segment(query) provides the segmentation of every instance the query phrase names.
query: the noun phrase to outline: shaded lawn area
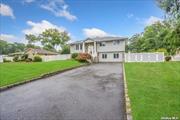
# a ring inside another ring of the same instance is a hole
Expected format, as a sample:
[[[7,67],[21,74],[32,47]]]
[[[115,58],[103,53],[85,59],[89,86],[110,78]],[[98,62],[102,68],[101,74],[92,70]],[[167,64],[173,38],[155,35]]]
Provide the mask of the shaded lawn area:
[[[81,65],[83,63],[80,63],[74,60],[63,60],[59,61],[44,62],[28,63],[24,62],[2,63],[0,65],[0,87],[5,86],[19,82],[32,79],[48,73],[57,71],[62,70],[73,67]]]
[[[130,97],[132,110],[133,120],[161,120],[161,117],[178,117],[178,120],[180,120],[180,62],[166,62],[164,63],[127,63],[126,62],[125,67],[127,82],[129,97]]]

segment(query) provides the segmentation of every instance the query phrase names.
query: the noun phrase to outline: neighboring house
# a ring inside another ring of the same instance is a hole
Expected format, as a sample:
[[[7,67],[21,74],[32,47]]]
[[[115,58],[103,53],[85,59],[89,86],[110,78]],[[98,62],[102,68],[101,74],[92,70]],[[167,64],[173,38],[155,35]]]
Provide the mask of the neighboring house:
[[[127,38],[121,37],[98,37],[94,38],[88,38],[82,41],[78,41],[70,44],[70,49],[71,53],[89,53],[93,57],[93,61],[98,62],[123,62],[124,60],[125,44],[125,40],[127,40]]]
[[[31,48],[27,49],[24,53],[24,54],[28,54],[28,58],[34,58],[32,57],[36,55],[41,56],[47,56],[54,55],[58,55],[58,53],[52,52],[47,50],[36,48]]]

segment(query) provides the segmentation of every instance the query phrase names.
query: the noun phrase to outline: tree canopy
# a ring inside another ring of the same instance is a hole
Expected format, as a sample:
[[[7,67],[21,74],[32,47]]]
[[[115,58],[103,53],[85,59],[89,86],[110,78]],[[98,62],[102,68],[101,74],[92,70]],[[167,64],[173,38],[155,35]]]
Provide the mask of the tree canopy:
[[[40,42],[42,44],[43,48],[48,50],[55,51],[56,51],[58,47],[64,48],[62,47],[68,42],[70,38],[67,32],[60,32],[56,29],[46,29],[46,30],[37,36],[29,34],[30,35],[26,35],[26,39],[28,40],[28,44],[31,45],[37,42]]]
[[[26,46],[24,45],[26,44],[20,43],[15,43],[17,42],[13,43],[9,43],[5,41],[1,40],[0,41],[0,54],[7,54],[11,53],[24,51]]]
[[[169,55],[173,55],[177,52],[176,51],[180,49],[180,1],[178,0],[157,0],[158,6],[160,6],[161,9],[165,11],[167,16],[163,22],[157,22],[149,26],[146,26],[143,33],[132,36],[129,40],[130,42],[128,46],[128,50],[132,52],[146,52],[163,51]]]

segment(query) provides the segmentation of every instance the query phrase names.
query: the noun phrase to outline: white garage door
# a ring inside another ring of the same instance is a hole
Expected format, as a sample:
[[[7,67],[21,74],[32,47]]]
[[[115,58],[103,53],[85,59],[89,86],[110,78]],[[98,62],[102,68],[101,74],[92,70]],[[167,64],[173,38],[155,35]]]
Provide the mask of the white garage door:
[[[115,52],[111,53],[99,53],[99,57],[98,55],[99,59],[99,62],[122,62],[123,60],[123,53],[121,52]]]

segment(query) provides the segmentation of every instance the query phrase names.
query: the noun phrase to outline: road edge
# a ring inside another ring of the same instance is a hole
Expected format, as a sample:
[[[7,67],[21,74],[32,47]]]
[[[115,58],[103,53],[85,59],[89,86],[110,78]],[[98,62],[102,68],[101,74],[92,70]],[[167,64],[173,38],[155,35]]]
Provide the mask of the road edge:
[[[130,100],[128,95],[128,91],[126,77],[124,64],[123,62],[123,75],[124,85],[125,99],[126,112],[126,116],[127,120],[133,120],[132,116],[131,107]]]

